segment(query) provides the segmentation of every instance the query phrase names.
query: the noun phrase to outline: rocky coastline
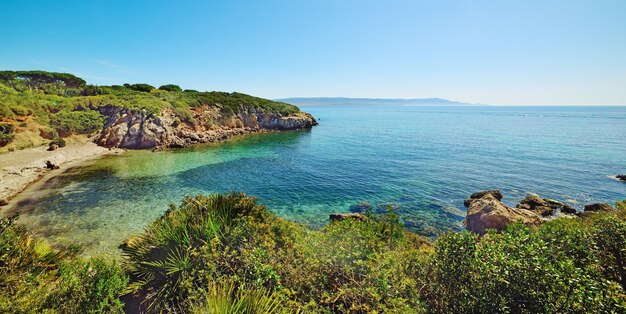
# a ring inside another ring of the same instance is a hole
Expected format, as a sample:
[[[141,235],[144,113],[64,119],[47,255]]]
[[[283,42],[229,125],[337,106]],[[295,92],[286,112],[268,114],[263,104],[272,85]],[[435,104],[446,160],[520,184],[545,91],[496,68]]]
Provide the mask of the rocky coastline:
[[[465,200],[464,204],[467,209],[466,218],[464,222],[468,231],[482,235],[486,233],[488,229],[494,229],[500,231],[506,229],[508,225],[518,222],[520,222],[527,226],[536,226],[552,219],[561,217],[574,218],[591,214],[595,212],[604,211],[611,211],[615,209],[608,203],[597,203],[585,205],[584,210],[580,212],[568,205],[555,200],[543,198],[533,194],[526,197],[522,200],[514,207],[510,207],[501,202],[504,196],[500,190],[488,190],[475,193]]]
[[[227,115],[221,113],[219,107],[202,106],[192,109],[192,116],[185,122],[179,121],[180,117],[170,109],[163,110],[158,114],[151,114],[144,110],[136,110],[109,105],[101,107],[99,111],[105,118],[104,128],[89,142],[77,143],[61,148],[54,144],[47,148],[42,146],[0,154],[0,171],[2,178],[0,185],[0,206],[7,206],[8,202],[32,184],[68,163],[75,163],[111,153],[119,153],[124,149],[152,149],[189,147],[194,144],[216,142],[222,141],[237,135],[264,132],[304,129],[317,125],[317,121],[309,113],[299,112],[285,116],[265,111],[257,107],[245,105],[241,105],[237,114]]]
[[[221,113],[219,108],[203,106],[192,109],[192,115],[185,122],[181,122],[178,115],[170,109],[164,110],[158,115],[148,113],[144,110],[134,110],[111,106],[100,107],[100,113],[107,118],[104,127],[96,140],[97,144],[104,147],[114,147],[130,149],[180,148],[199,143],[207,143],[225,140],[233,136],[258,132],[293,130],[310,128],[317,125],[317,121],[308,113],[300,112],[286,116],[264,111],[254,106],[240,105],[238,114],[228,115]]]

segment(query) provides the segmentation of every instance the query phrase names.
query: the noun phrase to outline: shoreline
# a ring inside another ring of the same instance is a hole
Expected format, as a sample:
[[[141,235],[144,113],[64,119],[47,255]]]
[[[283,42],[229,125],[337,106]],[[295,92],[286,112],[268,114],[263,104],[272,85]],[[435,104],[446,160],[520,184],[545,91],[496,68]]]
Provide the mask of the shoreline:
[[[24,193],[37,185],[63,173],[70,168],[79,167],[85,163],[105,156],[123,153],[128,149],[115,147],[103,147],[91,141],[70,143],[66,146],[53,151],[47,151],[48,146],[33,147],[0,154],[0,201],[0,213],[14,212],[19,201],[29,198]],[[286,131],[279,131],[263,129],[255,130],[244,128],[237,128],[223,134],[215,140],[207,142],[196,142],[186,147],[220,143],[238,138],[242,138],[250,135]],[[49,159],[59,169],[46,169],[46,163]],[[138,149],[145,150],[158,151],[166,149],[181,149],[176,148],[155,147],[151,149]]]
[[[72,143],[62,148],[52,151],[47,151],[48,146],[41,146],[0,154],[0,201],[6,201],[5,206],[0,207],[0,211],[5,211],[6,208],[13,208],[15,204],[14,200],[23,192],[28,188],[45,178],[50,178],[62,173],[69,168],[78,166],[81,164],[107,155],[118,154],[124,151],[123,149],[102,147],[92,142],[85,142],[83,143]],[[49,160],[60,169],[46,169],[46,162]]]

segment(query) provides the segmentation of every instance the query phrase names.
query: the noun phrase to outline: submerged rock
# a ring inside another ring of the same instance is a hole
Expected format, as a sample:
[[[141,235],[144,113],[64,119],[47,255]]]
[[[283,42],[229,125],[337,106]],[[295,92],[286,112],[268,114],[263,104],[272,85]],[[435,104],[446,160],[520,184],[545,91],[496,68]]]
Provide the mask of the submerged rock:
[[[329,218],[331,222],[336,222],[351,219],[352,219],[361,221],[369,219],[365,215],[357,213],[338,213],[334,214],[330,214]]]
[[[501,202],[502,194],[496,194],[486,190],[487,193],[474,194],[470,199],[469,206],[465,222],[468,231],[480,234],[485,234],[488,229],[494,229],[501,231],[511,224],[520,221],[526,225],[531,226],[540,224],[542,220],[538,215],[529,210],[521,208],[512,208],[507,206]]]
[[[620,174],[622,175],[617,175],[616,177],[619,181],[626,182],[626,174]]]
[[[349,208],[350,212],[355,213],[361,213],[369,211],[371,211],[372,207],[371,204],[370,204],[366,202],[360,202],[360,203],[353,205],[352,204]]]
[[[611,211],[615,209],[609,204],[607,203],[593,203],[595,204],[591,204],[585,205],[584,210],[584,212],[590,212],[607,211]]]

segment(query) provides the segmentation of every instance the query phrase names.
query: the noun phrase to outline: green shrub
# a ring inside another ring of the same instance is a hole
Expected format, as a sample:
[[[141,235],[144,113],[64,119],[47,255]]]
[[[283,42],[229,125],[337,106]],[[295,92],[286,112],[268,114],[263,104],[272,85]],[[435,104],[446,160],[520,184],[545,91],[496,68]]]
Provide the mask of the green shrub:
[[[49,300],[50,303],[56,304],[55,309],[68,313],[121,313],[123,309],[123,304],[119,298],[120,293],[125,289],[128,280],[119,267],[114,263],[108,262],[100,258],[96,258],[85,262],[79,261],[61,264],[59,269],[60,277],[59,291],[52,295]]]
[[[203,298],[205,292],[202,287],[209,287],[211,283],[226,278],[237,279],[240,284],[250,283],[259,286],[271,285],[276,279],[271,272],[258,271],[263,268],[263,259],[257,261],[253,264],[248,262],[256,257],[260,252],[274,250],[272,243],[262,238],[270,236],[267,220],[270,216],[263,207],[256,204],[256,200],[239,193],[226,195],[198,196],[194,198],[186,197],[179,207],[172,206],[166,213],[149,227],[145,233],[138,237],[129,239],[123,250],[127,260],[126,264],[131,274],[130,291],[145,300],[148,310],[159,310],[189,307],[189,301],[197,301]]]
[[[128,240],[123,250],[132,281],[130,287],[135,297],[146,300],[148,310],[186,309],[195,304],[201,304],[215,282],[235,282],[246,291],[261,290],[286,300],[285,305],[293,310],[346,312],[353,311],[390,310],[414,312],[423,305],[419,298],[416,278],[424,259],[419,257],[424,245],[428,246],[427,240],[403,232],[402,227],[394,213],[379,217],[371,216],[366,222],[348,221],[332,224],[317,232],[310,231],[302,226],[287,222],[266,211],[264,207],[257,205],[255,199],[238,193],[226,195],[199,196],[185,199],[179,207],[173,206],[142,235]]]
[[[160,90],[163,90],[173,92],[182,92],[182,90],[178,85],[172,84],[167,84],[159,87]]]
[[[59,147],[64,147],[66,146],[66,142],[63,138],[59,137],[55,137],[50,143],[50,145],[57,145]]]
[[[223,314],[237,313],[246,314],[255,314],[278,313],[281,303],[281,301],[275,293],[261,289],[246,289],[242,287],[238,287],[235,283],[230,282],[214,284],[207,291],[205,301],[192,305],[190,313],[206,314],[204,313]]]
[[[127,282],[127,278],[118,266],[100,259],[82,260],[73,256],[71,250],[55,251],[43,242],[34,240],[26,230],[15,223],[17,217],[0,218],[0,312],[5,313],[121,313],[123,306],[119,298]]]
[[[548,224],[534,231],[520,224],[513,225],[500,234],[491,232],[481,239],[466,232],[446,235],[438,239],[435,246],[436,250],[432,264],[433,274],[425,291],[425,297],[433,311],[445,313],[489,312],[536,313],[583,312],[622,312],[626,304],[619,286],[598,271],[601,265],[595,256],[599,253],[594,247],[593,241],[573,244],[567,242],[581,239],[579,231],[559,222],[556,226]],[[556,241],[554,228],[564,228],[558,231],[565,239]],[[581,247],[585,247],[590,253],[583,253]]]
[[[89,134],[101,130],[104,124],[104,120],[102,116],[99,112],[92,110],[76,111],[62,110],[50,117],[50,125],[54,128],[61,134],[65,136],[73,134]]]
[[[583,218],[551,220],[534,229],[515,223],[501,233],[491,232],[482,237],[466,232],[443,235],[433,245],[426,239],[405,231],[393,210],[381,215],[367,214],[367,219],[334,222],[318,230],[313,230],[277,217],[256,203],[256,199],[240,193],[233,194],[186,197],[179,206],[173,206],[139,236],[129,238],[123,246],[124,266],[131,278],[131,284],[116,264],[100,259],[82,260],[74,256],[73,250],[56,251],[39,241],[34,241],[23,227],[15,225],[15,218],[0,218],[0,312],[47,312],[87,313],[122,312],[123,305],[118,296],[125,288],[128,311],[145,312],[244,313],[294,312],[319,313],[623,313],[626,309],[626,297],[623,286],[626,252],[626,209],[592,214]]]
[[[101,95],[105,93],[105,92],[101,87],[93,85],[86,85],[82,93],[83,96],[92,96]]]
[[[140,84],[124,84],[124,87],[137,91],[142,92],[151,92],[155,87],[148,84],[142,83],[138,83]]]

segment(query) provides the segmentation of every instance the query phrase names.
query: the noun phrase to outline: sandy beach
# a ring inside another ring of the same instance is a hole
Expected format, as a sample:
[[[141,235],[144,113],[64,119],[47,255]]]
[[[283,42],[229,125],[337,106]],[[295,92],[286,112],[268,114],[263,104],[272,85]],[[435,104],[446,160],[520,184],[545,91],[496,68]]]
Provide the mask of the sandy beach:
[[[9,201],[32,184],[47,175],[52,175],[56,172],[60,173],[70,164],[75,167],[78,163],[90,160],[105,155],[119,153],[123,151],[119,149],[110,149],[98,146],[94,143],[90,142],[69,144],[65,147],[52,151],[47,151],[47,146],[36,147],[7,153],[0,155],[0,202],[5,201]],[[60,167],[60,169],[49,170],[46,167],[47,160]]]

